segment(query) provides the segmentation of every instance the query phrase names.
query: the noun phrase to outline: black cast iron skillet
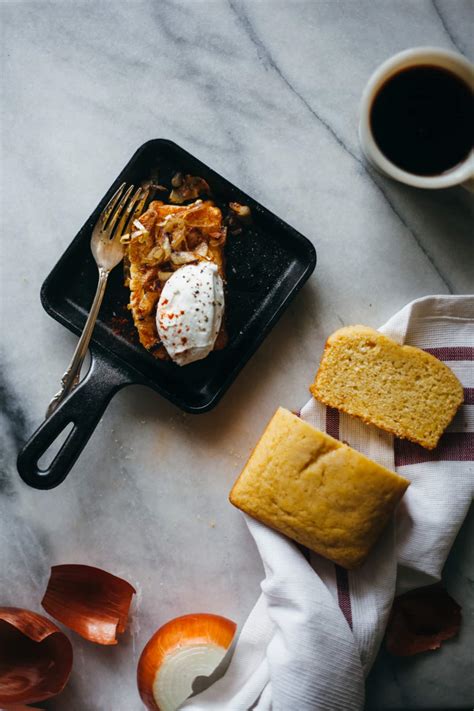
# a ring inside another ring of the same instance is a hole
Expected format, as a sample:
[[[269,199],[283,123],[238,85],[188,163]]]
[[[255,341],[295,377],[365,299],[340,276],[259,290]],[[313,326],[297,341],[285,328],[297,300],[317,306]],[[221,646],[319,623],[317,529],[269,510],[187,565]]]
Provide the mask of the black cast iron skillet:
[[[167,140],[156,139],[141,146],[118,177],[42,285],[41,298],[44,308],[51,316],[77,334],[82,331],[97,283],[97,269],[89,247],[92,229],[101,211],[121,182],[137,184],[152,179],[169,186],[172,176],[178,171],[204,177],[211,187],[213,199],[222,207],[233,201],[250,206],[253,224],[234,237],[229,235],[226,248],[227,274],[226,308],[229,343],[224,350],[212,353],[204,360],[182,367],[155,359],[139,344],[127,306],[129,293],[123,284],[123,273],[120,265],[112,271],[91,342],[91,367],[82,382],[33,435],[18,456],[18,470],[24,482],[38,489],[54,488],[64,480],[89,439],[112,396],[124,386],[137,383],[149,386],[186,412],[203,413],[214,407],[313,271],[316,263],[315,249],[305,237],[177,145]],[[49,467],[40,470],[38,462],[56,439],[72,423],[72,430]]]

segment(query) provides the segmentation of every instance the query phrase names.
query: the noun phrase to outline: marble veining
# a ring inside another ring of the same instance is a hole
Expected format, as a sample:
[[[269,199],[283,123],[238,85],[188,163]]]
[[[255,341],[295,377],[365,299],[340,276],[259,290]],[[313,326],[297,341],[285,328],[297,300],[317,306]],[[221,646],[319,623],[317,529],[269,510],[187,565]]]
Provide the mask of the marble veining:
[[[196,610],[209,610],[243,622],[258,594],[263,570],[240,514],[227,503],[227,494],[263,426],[279,403],[295,410],[305,402],[326,335],[342,324],[360,322],[378,326],[411,299],[434,293],[473,292],[473,198],[460,188],[433,192],[416,190],[383,179],[363,162],[357,138],[357,106],[364,85],[374,68],[391,54],[414,45],[437,45],[474,57],[471,0],[339,0],[189,0],[185,1],[147,0],[80,2],[19,0],[0,4],[2,34],[1,119],[2,184],[1,291],[0,604],[39,608],[51,564],[83,561],[127,578],[137,589],[130,628],[116,648],[97,647],[72,634],[75,653],[74,673],[62,697],[42,705],[54,711],[138,711],[141,706],[135,687],[135,668],[140,652],[151,633],[170,617]],[[215,410],[199,417],[185,414],[140,385],[127,388],[115,397],[66,483],[49,493],[27,489],[16,474],[15,453],[40,421],[77,340],[43,312],[39,299],[41,282],[138,145],[155,136],[172,139],[230,179],[311,239],[318,250],[318,266],[312,278]],[[435,653],[396,661],[381,651],[368,683],[367,709],[462,708],[472,704],[474,691],[468,680],[473,630],[473,516],[462,528],[445,569],[446,587],[465,609],[462,634]]]

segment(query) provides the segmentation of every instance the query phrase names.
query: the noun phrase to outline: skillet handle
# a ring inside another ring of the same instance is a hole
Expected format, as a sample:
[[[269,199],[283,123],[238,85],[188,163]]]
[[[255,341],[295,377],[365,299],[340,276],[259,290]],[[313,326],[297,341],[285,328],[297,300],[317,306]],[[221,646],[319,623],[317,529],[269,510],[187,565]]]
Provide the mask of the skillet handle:
[[[112,364],[100,351],[92,350],[91,355],[91,366],[85,378],[59,406],[53,414],[43,422],[20,452],[17,461],[18,472],[25,483],[35,488],[44,490],[56,487],[64,480],[84,448],[113,395],[120,389],[131,382],[130,376],[118,366]],[[73,427],[67,438],[52,461],[46,469],[40,469],[38,463],[56,439],[72,423]]]

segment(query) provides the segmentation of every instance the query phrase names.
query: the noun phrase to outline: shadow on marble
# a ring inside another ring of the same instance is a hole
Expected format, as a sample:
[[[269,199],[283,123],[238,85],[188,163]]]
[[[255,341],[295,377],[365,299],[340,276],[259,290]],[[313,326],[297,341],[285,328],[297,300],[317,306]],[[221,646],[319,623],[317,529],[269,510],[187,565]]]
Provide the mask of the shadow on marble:
[[[474,700],[474,679],[472,675],[472,639],[474,632],[474,599],[472,594],[473,582],[469,572],[474,564],[474,554],[472,543],[474,536],[474,505],[472,507],[462,526],[443,570],[443,582],[448,591],[456,601],[462,602],[463,610],[462,626],[458,636],[443,643],[440,649],[405,658],[392,656],[382,647],[367,681],[367,696],[366,711],[377,711],[382,707],[391,711],[442,708],[446,710],[466,709],[466,699],[470,698]],[[441,678],[440,673],[441,666],[444,670]]]

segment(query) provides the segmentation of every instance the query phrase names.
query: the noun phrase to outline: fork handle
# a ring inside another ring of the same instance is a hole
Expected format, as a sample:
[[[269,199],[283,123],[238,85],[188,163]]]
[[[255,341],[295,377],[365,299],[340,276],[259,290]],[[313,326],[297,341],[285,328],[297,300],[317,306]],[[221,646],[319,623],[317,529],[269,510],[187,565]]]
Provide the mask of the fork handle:
[[[99,268],[99,278],[97,287],[93,302],[84,328],[70,363],[61,380],[61,388],[53,397],[48,406],[46,413],[46,418],[49,418],[59,405],[79,383],[80,375],[83,363],[86,356],[101,304],[104,296],[108,278],[110,272],[100,267]]]

